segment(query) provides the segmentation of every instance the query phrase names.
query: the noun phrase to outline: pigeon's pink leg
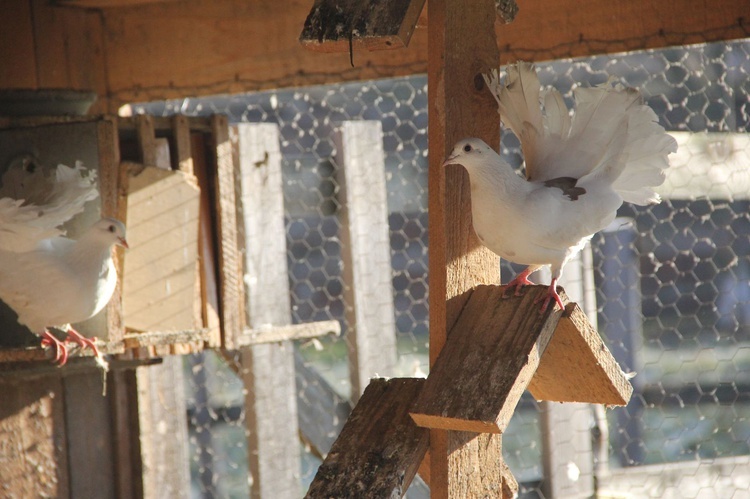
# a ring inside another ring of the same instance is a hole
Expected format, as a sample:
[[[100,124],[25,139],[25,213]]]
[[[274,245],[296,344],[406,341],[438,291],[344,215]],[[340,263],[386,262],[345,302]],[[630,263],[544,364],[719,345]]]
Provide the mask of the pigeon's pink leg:
[[[540,268],[539,266],[532,266],[527,267],[512,280],[506,285],[506,288],[503,294],[503,297],[507,297],[507,293],[512,289],[515,288],[514,296],[520,296],[520,293],[523,286],[534,284],[528,278],[529,275]]]
[[[535,304],[536,302],[543,301],[540,311],[541,314],[546,310],[552,300],[554,299],[558,306],[559,305],[561,310],[564,310],[564,306],[560,297],[556,290],[557,278],[553,278],[550,285],[544,298],[540,297],[535,300]]]
[[[42,335],[43,338],[40,345],[45,348],[54,348],[55,356],[54,362],[58,363],[59,366],[63,366],[67,361],[68,357],[67,346],[53,335],[49,331],[45,329]]]
[[[69,325],[66,331],[68,335],[65,341],[67,342],[71,341],[76,343],[83,349],[88,348],[92,349],[96,357],[101,358],[101,354],[98,349],[95,343],[96,338],[91,339],[84,337]]]

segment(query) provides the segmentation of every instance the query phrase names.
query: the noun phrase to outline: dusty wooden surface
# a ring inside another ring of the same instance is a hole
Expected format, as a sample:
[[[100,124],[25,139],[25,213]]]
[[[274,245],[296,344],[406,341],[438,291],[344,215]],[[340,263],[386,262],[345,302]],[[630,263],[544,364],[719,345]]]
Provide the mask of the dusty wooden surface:
[[[632,386],[594,328],[577,304],[569,303],[549,345],[528,387],[533,396],[538,400],[547,400],[561,402],[583,402],[622,406],[627,404],[633,392]]]
[[[408,378],[395,378],[388,380],[377,378],[370,382],[315,477],[306,496],[311,499],[337,497],[361,497],[384,498],[401,497],[410,484],[427,449],[429,435],[427,430],[417,427],[409,417],[408,409],[424,384],[424,379]]]
[[[539,313],[539,304],[534,301],[547,292],[543,286],[528,288],[522,296],[501,298],[505,288],[498,286],[479,286],[474,290],[451,332],[445,346],[430,372],[423,391],[413,407],[412,416],[420,426],[466,431],[499,433],[504,431],[522,394],[533,375],[559,321],[563,311],[550,307],[543,313]]]
[[[361,44],[370,50],[399,48],[407,46],[426,0],[371,0],[367,1],[355,0],[316,0],[305,22],[300,38],[300,43],[308,49],[326,52],[348,52],[356,42],[358,49]]]
[[[332,334],[338,336],[341,332],[341,325],[338,320],[307,323],[282,325],[262,325],[258,329],[244,328],[242,335],[237,337],[237,345],[241,347],[266,343],[273,343],[292,340],[308,339]]]
[[[297,41],[311,7],[310,0],[285,1],[282,10],[274,0],[210,0],[183,2],[164,2],[96,11],[55,6],[44,0],[13,0],[5,2],[3,15],[8,29],[0,30],[0,88],[70,88],[95,90],[100,96],[92,112],[115,111],[123,103],[198,95],[239,92],[408,75],[428,71],[427,29],[420,19],[408,48],[395,51],[355,51],[355,67],[351,67],[347,53],[311,53]],[[543,61],[562,57],[581,56],[749,37],[746,1],[718,0],[709,4],[697,4],[690,0],[651,1],[545,0],[522,3],[512,24],[494,23],[503,62],[522,60]],[[494,21],[496,13],[486,13]]]

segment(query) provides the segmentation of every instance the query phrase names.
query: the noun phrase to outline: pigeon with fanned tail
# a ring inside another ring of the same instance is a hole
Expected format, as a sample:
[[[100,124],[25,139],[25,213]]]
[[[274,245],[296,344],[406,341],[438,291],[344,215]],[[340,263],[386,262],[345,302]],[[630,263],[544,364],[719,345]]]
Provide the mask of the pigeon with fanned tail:
[[[127,247],[124,224],[114,219],[104,218],[92,226],[76,241],[63,237],[60,225],[82,211],[85,203],[97,196],[94,172],[87,173],[79,163],[74,169],[60,164],[52,175],[44,174],[31,159],[24,157],[14,161],[3,175],[0,197],[0,297],[18,316],[18,321],[43,338],[41,344],[54,350],[55,361],[61,365],[66,363],[68,356],[67,342],[75,342],[83,348],[92,348],[100,365],[106,365],[93,339],[86,338],[72,328],[69,324],[83,321],[98,313],[110,300],[117,283],[117,276],[111,256],[112,246],[116,244]],[[61,341],[48,331],[48,327],[59,328],[67,333],[66,341]]]
[[[642,100],[639,91],[608,83],[600,86],[574,89],[576,105],[571,117],[560,93],[554,89],[541,93],[535,69],[531,64],[519,63],[508,68],[504,84],[496,71],[485,78],[498,103],[501,120],[520,140],[525,163],[526,178],[521,177],[499,155],[480,139],[470,138],[458,142],[444,164],[460,164],[469,172],[473,226],[481,242],[500,257],[527,267],[507,285],[518,294],[523,286],[530,284],[529,275],[543,266],[551,266],[552,279],[542,305],[544,311],[552,301],[564,307],[555,287],[566,262],[583,248],[592,235],[611,223],[623,201],[643,205],[661,201],[653,188],[663,183],[669,163],[668,154],[677,151],[676,141],[658,124],[656,115]]]

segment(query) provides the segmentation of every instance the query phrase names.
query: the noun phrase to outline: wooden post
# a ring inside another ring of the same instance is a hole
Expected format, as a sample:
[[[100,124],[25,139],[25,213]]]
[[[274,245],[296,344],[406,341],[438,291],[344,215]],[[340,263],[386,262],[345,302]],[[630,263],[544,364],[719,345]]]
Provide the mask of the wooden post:
[[[241,182],[241,195],[245,248],[245,281],[247,300],[248,322],[251,328],[259,328],[290,325],[291,315],[284,219],[283,190],[278,126],[271,124],[239,124],[237,128]],[[241,375],[247,392],[245,404],[249,443],[248,447],[250,472],[253,477],[251,495],[255,497],[293,497],[299,494],[298,482],[300,461],[293,342],[286,340],[275,343],[259,344],[241,348]]]
[[[351,398],[355,403],[373,376],[393,376],[396,362],[395,320],[391,279],[392,269],[390,257],[390,245],[381,122],[360,122],[344,122],[336,137],[337,144],[338,178],[340,186],[342,232],[341,236],[348,324],[347,339],[352,389]]]
[[[481,246],[472,230],[468,177],[460,167],[442,168],[442,163],[456,141],[468,136],[477,136],[496,149],[499,145],[499,121],[493,110],[495,106],[492,96],[485,88],[481,73],[499,65],[499,55],[494,27],[495,7],[492,0],[468,1],[431,0],[428,11],[428,60],[430,169],[429,173],[430,281],[430,363],[434,363],[445,343],[447,334],[464,303],[463,293],[478,284],[499,282],[499,266],[497,257]],[[502,468],[501,435],[432,430],[430,434],[430,489],[433,498],[483,497],[487,490],[500,490]]]

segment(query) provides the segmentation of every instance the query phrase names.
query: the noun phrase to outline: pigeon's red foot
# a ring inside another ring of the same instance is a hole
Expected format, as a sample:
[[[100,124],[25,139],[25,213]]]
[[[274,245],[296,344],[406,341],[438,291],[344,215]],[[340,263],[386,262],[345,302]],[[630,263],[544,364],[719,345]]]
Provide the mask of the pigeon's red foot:
[[[61,366],[66,364],[68,357],[67,347],[64,342],[59,340],[46,329],[42,335],[41,347],[46,348],[53,348],[55,356],[54,362]]]
[[[514,296],[521,296],[521,290],[524,286],[534,284],[527,277],[532,273],[524,270],[506,285],[506,288],[503,293],[503,298],[508,297],[508,293],[513,289],[515,289]]]
[[[546,295],[541,296],[535,300],[535,303],[542,301],[542,305],[540,309],[540,314],[546,311],[550,303],[553,299],[559,305],[561,310],[564,310],[564,306],[562,301],[559,295],[556,290],[557,279],[552,279],[550,286],[548,288]]]
[[[90,348],[94,353],[97,358],[101,358],[101,354],[98,349],[95,343],[96,339],[95,337],[90,339],[83,336],[74,329],[72,327],[68,327],[67,332],[67,337],[65,342],[73,342],[79,345],[81,349]]]

